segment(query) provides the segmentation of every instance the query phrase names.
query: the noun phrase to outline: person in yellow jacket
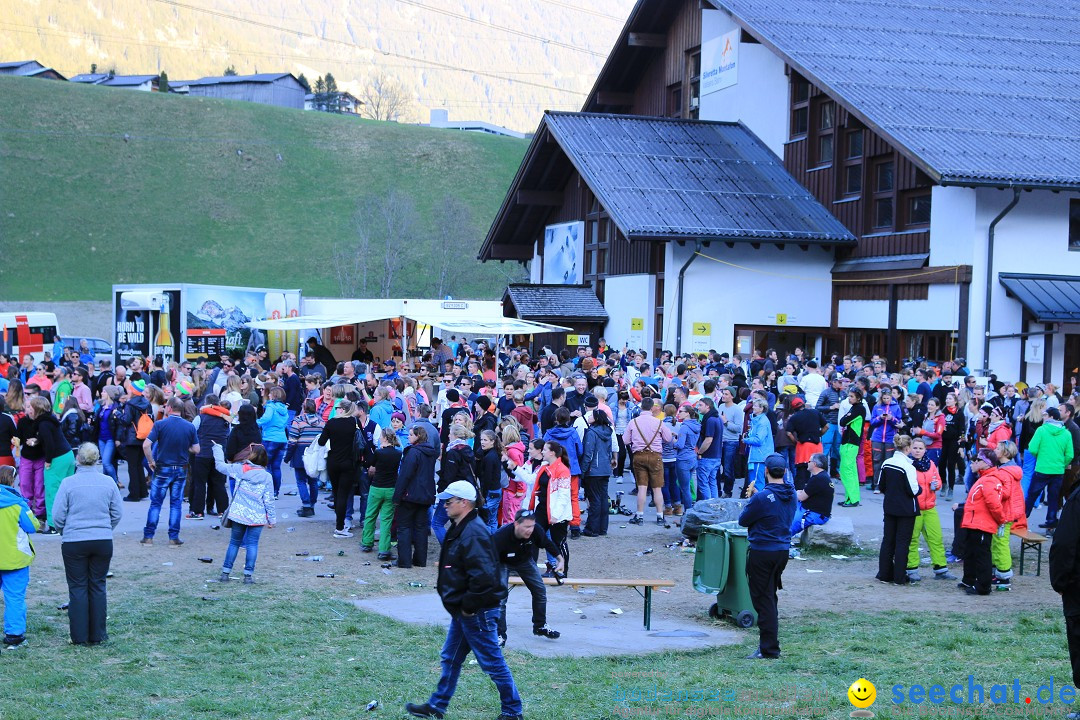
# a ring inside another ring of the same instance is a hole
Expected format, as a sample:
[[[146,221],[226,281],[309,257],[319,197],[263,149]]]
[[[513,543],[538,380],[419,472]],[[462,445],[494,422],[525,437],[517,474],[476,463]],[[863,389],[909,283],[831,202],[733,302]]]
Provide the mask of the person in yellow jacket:
[[[941,487],[941,478],[937,467],[927,456],[926,441],[921,437],[912,438],[911,453],[912,463],[915,467],[917,479],[923,491],[916,497],[919,504],[919,514],[916,518],[908,555],[907,574],[912,583],[921,580],[918,570],[919,566],[919,547],[920,537],[925,538],[933,566],[935,579],[948,580],[958,579],[948,571],[940,519],[936,507],[937,492]]]
[[[4,598],[4,647],[10,650],[25,643],[26,621],[26,594],[30,577],[29,567],[36,554],[28,536],[39,529],[35,518],[27,503],[15,488],[15,471],[11,466],[0,466],[0,585]]]

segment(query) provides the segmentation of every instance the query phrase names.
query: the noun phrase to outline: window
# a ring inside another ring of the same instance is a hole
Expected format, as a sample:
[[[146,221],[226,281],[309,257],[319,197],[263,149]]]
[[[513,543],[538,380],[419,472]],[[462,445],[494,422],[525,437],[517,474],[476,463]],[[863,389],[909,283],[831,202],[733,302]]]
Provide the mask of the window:
[[[847,135],[847,156],[849,159],[860,158],[863,156],[863,140],[864,134],[862,130],[857,130],[849,131]]]
[[[876,170],[876,175],[875,192],[892,192],[894,187],[894,163],[890,161],[878,163]]]
[[[808,81],[793,73],[791,84],[792,105],[791,128],[791,137],[805,136],[809,130],[809,103],[810,87]]]
[[[688,93],[688,118],[695,119],[699,118],[700,90],[701,58],[699,49],[695,49],[688,54],[687,69],[686,75],[689,84]]]
[[[894,219],[893,212],[893,199],[889,197],[875,199],[874,204],[874,210],[873,225],[874,229],[892,228]]]
[[[1080,200],[1074,199],[1070,200],[1069,213],[1069,249],[1080,251]]]
[[[856,195],[861,193],[862,189],[862,164],[854,164],[852,165],[847,165],[845,169],[844,190],[844,194],[849,195]]]
[[[668,87],[668,103],[667,116],[675,118],[681,118],[683,110],[682,103],[682,99],[683,93],[681,84],[676,84]]]
[[[827,164],[832,162],[834,157],[833,136],[831,134],[819,137],[819,149],[818,160],[819,164]]]
[[[920,194],[907,197],[907,225],[916,225],[929,224],[931,217],[931,195],[927,194]]]
[[[820,107],[820,130],[826,130],[833,129],[835,118],[835,105],[832,101],[823,103]]]
[[[836,108],[835,103],[821,95],[815,105],[815,116],[816,126],[813,130],[817,133],[816,150],[817,154],[815,165],[820,166],[832,164],[835,156],[835,116]]]

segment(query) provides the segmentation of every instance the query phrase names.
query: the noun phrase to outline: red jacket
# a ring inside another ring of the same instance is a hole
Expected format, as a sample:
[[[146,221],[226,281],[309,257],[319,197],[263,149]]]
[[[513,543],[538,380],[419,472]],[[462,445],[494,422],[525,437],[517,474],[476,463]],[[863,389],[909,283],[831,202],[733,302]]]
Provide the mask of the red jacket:
[[[968,493],[963,512],[962,528],[993,533],[1010,518],[1006,517],[1012,513],[1002,506],[1002,494],[1003,490],[1001,480],[996,469],[987,469],[981,474]]]
[[[1021,483],[1021,479],[1023,472],[1021,467],[1017,465],[1009,465],[996,468],[995,471],[1002,485],[1002,504],[1006,514],[1006,522],[1013,522],[1013,528],[1026,529],[1027,525],[1025,501]]]
[[[1006,422],[1002,422],[998,427],[987,435],[986,440],[987,441],[986,448],[994,450],[1000,442],[1010,439],[1012,434],[1010,425]]]
[[[937,466],[932,462],[930,462],[929,470],[922,472],[916,470],[917,481],[923,491],[917,496],[918,506],[920,511],[932,509],[936,506],[937,492],[931,489],[931,483],[937,480],[939,490],[941,486],[941,479]]]

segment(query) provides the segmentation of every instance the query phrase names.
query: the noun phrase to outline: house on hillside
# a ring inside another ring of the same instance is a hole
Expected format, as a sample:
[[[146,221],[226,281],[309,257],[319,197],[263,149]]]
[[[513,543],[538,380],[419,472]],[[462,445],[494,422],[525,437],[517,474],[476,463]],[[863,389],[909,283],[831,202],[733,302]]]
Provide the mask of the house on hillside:
[[[567,244],[547,241],[568,222],[580,223],[581,274],[612,317],[604,331],[608,344],[686,350],[810,349],[811,354],[878,353],[892,360],[966,358],[970,368],[993,371],[1003,379],[1067,383],[1080,366],[1080,298],[1073,276],[1080,275],[1080,96],[1071,91],[1071,40],[1080,30],[1080,17],[1062,16],[1045,0],[1019,6],[1000,0],[963,0],[937,5],[908,0],[639,0],[580,113],[547,113],[480,252],[481,258],[532,261],[532,281],[548,283],[548,247],[567,253]],[[754,167],[763,177],[745,176]]]
[[[511,137],[522,139],[527,138],[527,134],[508,129],[503,127],[480,121],[449,121],[448,111],[444,109],[431,109],[429,126],[434,128],[449,129],[473,132],[478,132]]]
[[[298,109],[303,109],[306,90],[291,73],[262,73],[264,74],[210,77],[206,77],[195,80],[169,80],[170,92],[191,95],[245,101]]]
[[[0,75],[10,75],[58,80],[62,81],[68,79],[52,68],[46,67],[33,60],[28,61],[20,61],[4,62],[0,63]]]
[[[304,111],[315,111],[332,112],[342,114],[359,114],[364,102],[347,92],[337,92],[333,93],[309,93],[304,96]]]
[[[75,83],[107,86],[149,92],[158,90],[159,75],[111,75],[107,73],[89,73],[73,76],[69,81]]]

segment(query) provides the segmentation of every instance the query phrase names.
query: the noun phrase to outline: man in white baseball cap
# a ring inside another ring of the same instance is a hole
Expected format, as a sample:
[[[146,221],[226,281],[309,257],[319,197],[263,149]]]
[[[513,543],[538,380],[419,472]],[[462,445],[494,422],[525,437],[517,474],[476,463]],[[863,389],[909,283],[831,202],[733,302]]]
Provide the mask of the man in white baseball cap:
[[[442,502],[453,525],[448,529],[441,548],[437,589],[445,608],[452,617],[441,656],[442,675],[428,702],[423,704],[406,703],[405,710],[414,717],[443,718],[456,687],[462,665],[469,652],[473,652],[481,669],[488,674],[499,690],[501,705],[499,720],[522,720],[522,703],[509,668],[504,659],[497,634],[501,601],[507,596],[507,585],[502,573],[491,534],[476,511],[477,489],[471,482],[458,480],[451,483],[436,497]]]

